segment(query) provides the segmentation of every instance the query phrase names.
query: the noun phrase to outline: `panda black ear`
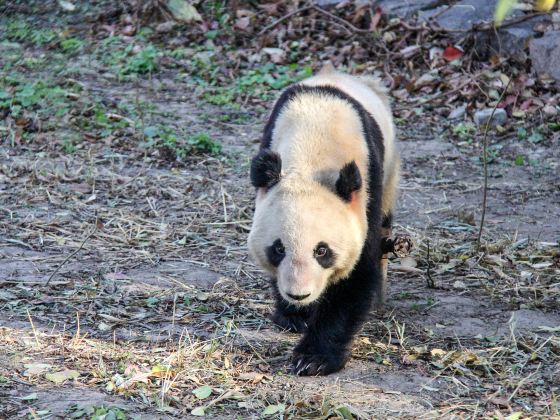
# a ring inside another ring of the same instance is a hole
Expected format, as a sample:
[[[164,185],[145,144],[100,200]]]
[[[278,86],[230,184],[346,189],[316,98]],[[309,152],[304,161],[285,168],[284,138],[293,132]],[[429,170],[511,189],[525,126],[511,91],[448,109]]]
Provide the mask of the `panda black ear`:
[[[336,182],[335,187],[337,195],[341,197],[345,202],[350,202],[352,198],[352,193],[360,189],[362,185],[362,179],[359,170],[354,160],[344,166],[340,171],[338,180]]]
[[[251,182],[254,187],[259,188],[263,187],[268,189],[272,187],[280,181],[281,173],[281,158],[279,154],[266,149],[263,149],[252,159],[250,173]]]

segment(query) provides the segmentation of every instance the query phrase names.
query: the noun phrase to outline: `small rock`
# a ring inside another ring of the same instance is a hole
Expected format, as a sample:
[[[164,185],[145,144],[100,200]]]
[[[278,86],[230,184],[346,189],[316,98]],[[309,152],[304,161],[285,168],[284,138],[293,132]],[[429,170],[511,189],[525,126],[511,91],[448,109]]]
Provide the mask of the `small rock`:
[[[161,33],[167,33],[171,31],[177,26],[177,22],[173,21],[168,21],[158,24],[156,27],[156,32]]]
[[[396,40],[397,39],[397,35],[393,32],[391,31],[387,31],[383,33],[383,41],[388,44]]]
[[[557,83],[560,83],[560,31],[551,31],[546,33],[543,37],[531,40],[530,45],[530,54],[533,67],[541,79],[552,77]]]
[[[284,60],[286,55],[285,51],[280,48],[263,48],[262,51],[263,52],[269,56],[273,63],[278,64],[282,63]]]
[[[449,113],[448,118],[449,119],[458,119],[463,118],[466,112],[466,105],[462,105],[454,109]]]
[[[503,125],[507,120],[507,114],[505,110],[501,108],[497,108],[494,113],[492,117],[493,108],[487,108],[477,111],[474,115],[474,119],[475,123],[479,126],[485,125],[489,120],[491,116],[492,116],[491,126],[499,125]]]
[[[342,0],[314,0],[313,3],[320,7],[329,6],[333,6],[338,4],[342,2]]]
[[[410,267],[414,268],[418,265],[416,260],[412,257],[408,256],[401,258],[400,263],[401,261],[401,265],[405,267]]]
[[[441,58],[443,54],[443,49],[439,47],[431,47],[429,51],[429,57],[430,61],[433,61],[434,59]]]
[[[414,86],[417,90],[423,87],[428,85],[432,85],[437,79],[437,75],[435,75],[431,73],[425,73],[419,78],[414,82]]]
[[[558,114],[558,110],[553,105],[547,104],[542,109],[545,114],[552,116],[554,116]]]
[[[136,30],[136,26],[132,25],[126,25],[121,31],[122,34],[126,36],[132,36],[135,34]]]
[[[405,58],[409,58],[413,56],[418,53],[421,49],[422,48],[418,45],[412,45],[404,48],[399,51],[403,56]]]
[[[386,16],[390,17],[409,18],[421,11],[430,9],[440,5],[444,2],[441,0],[417,0],[413,1],[391,0],[380,0],[376,2]]]
[[[454,282],[453,287],[456,289],[463,289],[463,290],[467,288],[466,284],[462,281],[460,280],[458,280]]]
[[[531,279],[533,275],[531,272],[527,271],[522,271],[521,270],[520,275],[521,280],[522,280],[526,281]]]
[[[432,19],[436,25],[446,30],[470,30],[473,26],[493,21],[497,0],[461,0],[450,7],[446,5],[435,8],[419,14],[419,22],[425,22]],[[520,15],[520,11],[514,11],[512,15],[516,16]]]

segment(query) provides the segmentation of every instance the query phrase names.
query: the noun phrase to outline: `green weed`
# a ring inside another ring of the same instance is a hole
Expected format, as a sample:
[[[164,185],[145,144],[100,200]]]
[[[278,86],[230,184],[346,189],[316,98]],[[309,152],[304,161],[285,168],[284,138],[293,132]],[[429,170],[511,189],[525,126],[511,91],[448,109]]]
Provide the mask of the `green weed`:
[[[53,29],[43,29],[35,28],[25,21],[23,20],[12,20],[7,23],[6,28],[6,37],[11,40],[39,45],[43,45],[51,43],[58,39],[58,35]]]
[[[74,55],[82,51],[83,48],[85,44],[85,42],[77,38],[68,38],[60,41],[60,47],[64,53],[70,55]]]
[[[25,110],[36,113],[38,117],[49,115],[55,115],[60,116],[68,111],[68,102],[65,95],[66,91],[61,86],[49,86],[44,82],[40,81],[35,83],[25,82],[17,83],[14,89],[10,91],[0,89],[0,109],[5,108],[9,108],[11,116],[18,117]]]
[[[189,138],[189,143],[195,151],[205,153],[209,153],[213,155],[216,155],[220,153],[222,149],[222,144],[219,142],[213,139],[206,133],[199,133]]]
[[[71,406],[69,410],[71,413],[70,418],[77,419],[86,418],[92,420],[126,420],[127,418],[126,413],[120,408],[112,406],[107,407],[103,405],[99,406],[84,406],[76,404]]]
[[[149,45],[134,56],[129,57],[124,66],[122,70],[122,74],[141,74],[154,73],[157,69],[157,65],[158,51],[153,45]]]
[[[462,122],[453,127],[452,133],[457,137],[462,140],[466,140],[471,137],[475,132],[476,134],[476,129],[474,125],[470,123],[466,123]]]

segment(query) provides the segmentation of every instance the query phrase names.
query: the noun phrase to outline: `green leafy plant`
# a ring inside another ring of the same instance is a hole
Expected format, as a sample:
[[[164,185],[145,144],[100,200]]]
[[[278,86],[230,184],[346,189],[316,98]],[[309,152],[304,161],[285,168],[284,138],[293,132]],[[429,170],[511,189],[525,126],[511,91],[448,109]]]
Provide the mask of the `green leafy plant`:
[[[475,133],[476,133],[476,129],[473,124],[461,122],[454,127],[453,126],[452,133],[457,137],[462,140],[465,140],[469,138]]]
[[[158,51],[153,45],[149,45],[134,56],[129,57],[122,71],[123,74],[143,74],[152,73],[156,71],[157,67],[157,63]]]
[[[61,41],[60,42],[60,47],[65,54],[72,55],[79,53],[83,48],[85,44],[84,41],[81,40],[77,38],[68,38]]]
[[[209,153],[215,155],[220,153],[222,149],[222,145],[217,141],[213,139],[206,133],[199,133],[189,138],[189,143],[193,148],[196,151],[204,153]]]
[[[48,29],[43,29],[35,28],[25,21],[23,20],[12,20],[7,23],[6,28],[6,35],[8,39],[40,45],[48,44],[57,40],[58,36],[54,30]]]

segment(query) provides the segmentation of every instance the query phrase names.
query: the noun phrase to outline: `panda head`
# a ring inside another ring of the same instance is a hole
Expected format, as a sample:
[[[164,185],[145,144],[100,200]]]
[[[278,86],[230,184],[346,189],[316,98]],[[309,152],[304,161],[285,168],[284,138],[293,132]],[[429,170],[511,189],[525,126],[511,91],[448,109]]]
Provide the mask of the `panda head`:
[[[256,207],[251,231],[248,239],[249,251],[258,264],[276,279],[279,292],[285,300],[295,305],[308,305],[319,298],[327,286],[348,276],[358,261],[365,239],[363,208],[359,205],[362,186],[360,173],[356,164],[352,162],[337,170],[331,178],[331,185],[302,176],[295,171],[281,177],[281,160],[279,155],[268,150],[264,150],[252,160],[251,179],[257,190]]]

